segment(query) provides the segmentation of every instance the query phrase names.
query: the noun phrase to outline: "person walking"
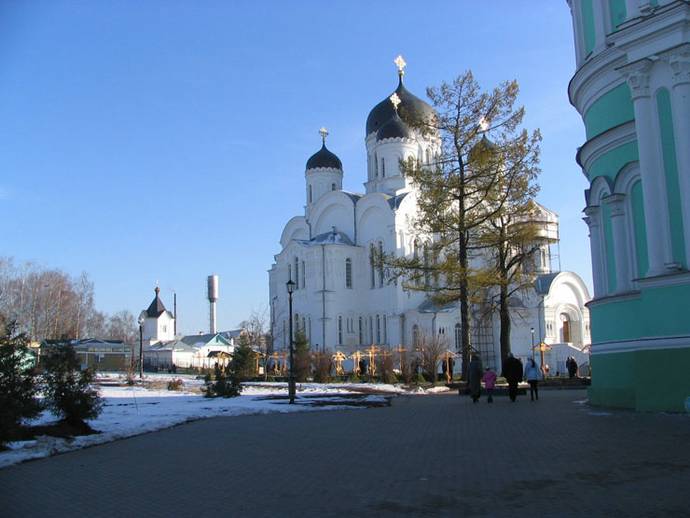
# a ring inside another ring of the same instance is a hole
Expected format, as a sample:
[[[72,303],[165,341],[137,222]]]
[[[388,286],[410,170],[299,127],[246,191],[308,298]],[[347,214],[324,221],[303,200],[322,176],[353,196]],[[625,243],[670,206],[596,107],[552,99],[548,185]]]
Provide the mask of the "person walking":
[[[470,394],[474,403],[475,403],[479,400],[481,392],[482,366],[479,358],[476,354],[472,354],[469,366],[468,375]]]
[[[516,400],[518,388],[518,383],[522,381],[523,371],[523,367],[521,361],[517,358],[514,357],[512,353],[509,353],[503,365],[503,371],[502,375],[507,379],[509,389],[508,391],[511,402],[515,402]]]
[[[540,378],[540,370],[537,365],[534,359],[529,359],[525,368],[524,376],[529,384],[530,388],[530,395],[531,401],[535,401],[535,398],[538,402],[538,382]]]
[[[496,373],[488,367],[487,367],[482,378],[487,393],[488,399],[488,403],[493,403],[493,393],[497,377]]]
[[[569,378],[573,378],[577,375],[578,365],[574,357],[570,357],[569,360],[567,367],[569,375]]]

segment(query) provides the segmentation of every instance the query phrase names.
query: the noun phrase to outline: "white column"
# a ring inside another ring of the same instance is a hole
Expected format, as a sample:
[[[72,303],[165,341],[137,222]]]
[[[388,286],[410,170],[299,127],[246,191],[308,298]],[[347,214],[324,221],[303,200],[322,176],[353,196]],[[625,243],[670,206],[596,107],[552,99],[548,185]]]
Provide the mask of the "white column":
[[[595,50],[602,50],[606,45],[606,34],[607,32],[606,28],[608,19],[606,10],[603,2],[597,1],[592,1],[595,32]]]
[[[629,20],[639,16],[639,0],[626,0],[626,12],[627,16],[626,19]]]
[[[585,209],[586,216],[584,220],[588,225],[590,233],[590,241],[592,268],[593,278],[594,298],[603,297],[606,293],[605,287],[606,283],[604,266],[602,258],[602,250],[601,211],[599,206],[590,206]]]
[[[678,168],[678,177],[680,192],[683,227],[684,231],[685,251],[686,260],[690,261],[690,46],[685,46],[683,49],[671,55],[669,63],[673,72],[672,104],[676,157]]]
[[[658,145],[659,136],[655,130],[659,125],[654,123],[655,107],[650,96],[649,79],[652,62],[647,59],[628,67],[623,71],[631,90],[634,107],[635,123],[639,153],[640,172],[644,199],[644,211],[647,235],[649,262],[648,276],[662,275],[666,272],[665,263],[671,262],[671,247],[664,173]]]
[[[625,195],[616,193],[606,197],[603,201],[610,207],[616,270],[616,291],[620,293],[630,291],[631,287],[631,275],[629,251],[629,237],[625,214]]]

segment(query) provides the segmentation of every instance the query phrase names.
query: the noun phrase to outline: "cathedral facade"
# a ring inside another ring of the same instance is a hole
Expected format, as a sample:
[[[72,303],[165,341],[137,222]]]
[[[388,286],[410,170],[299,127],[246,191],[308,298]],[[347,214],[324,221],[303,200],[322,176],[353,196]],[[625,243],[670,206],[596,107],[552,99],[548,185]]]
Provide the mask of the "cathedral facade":
[[[399,257],[419,253],[419,243],[411,226],[417,211],[417,192],[400,170],[399,161],[411,157],[422,163],[431,163],[440,150],[440,140],[434,136],[426,136],[405,124],[398,112],[417,119],[433,116],[433,108],[407,90],[403,82],[403,67],[398,59],[398,85],[392,97],[383,100],[372,109],[366,120],[365,142],[367,165],[363,194],[342,190],[343,166],[340,160],[326,145],[327,131],[321,129],[322,147],[307,160],[305,171],[305,213],[288,220],[280,239],[281,249],[269,271],[271,323],[275,349],[288,349],[289,320],[287,281],[294,281],[293,304],[294,330],[303,330],[313,350],[340,350],[347,353],[372,344],[394,348],[401,345],[410,350],[422,334],[443,337],[451,351],[460,349],[460,317],[458,304],[438,307],[423,292],[404,289],[401,283],[387,282],[383,268],[374,265],[371,258],[378,253],[394,254]],[[533,342],[570,343],[574,356],[589,342],[588,312],[584,306],[589,297],[586,287],[576,274],[551,272],[550,245],[546,241],[536,263],[538,283],[532,293],[525,294],[516,306],[512,334],[514,352],[522,357],[531,355]],[[473,347],[482,353],[485,364],[500,368],[497,319],[489,316],[475,322]],[[543,208],[545,232],[557,235],[558,218],[554,213]],[[585,361],[584,353],[578,359]]]

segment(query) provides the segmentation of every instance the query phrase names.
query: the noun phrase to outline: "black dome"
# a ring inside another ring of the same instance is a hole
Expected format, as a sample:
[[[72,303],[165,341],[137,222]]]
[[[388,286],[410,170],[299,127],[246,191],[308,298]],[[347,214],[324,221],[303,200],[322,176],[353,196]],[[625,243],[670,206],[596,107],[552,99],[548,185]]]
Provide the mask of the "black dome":
[[[342,164],[339,158],[333,153],[327,149],[324,143],[319,151],[311,156],[308,160],[306,165],[306,169],[325,168],[333,168],[342,170]]]
[[[398,109],[403,119],[407,117],[418,120],[431,118],[435,115],[435,111],[431,106],[408,91],[404,86],[402,80],[400,76],[398,87],[395,91],[401,102]],[[373,108],[367,117],[366,126],[366,135],[376,132],[394,116],[395,111],[389,98],[387,97]]]
[[[411,138],[412,134],[408,126],[400,118],[397,113],[394,113],[392,118],[378,129],[376,139],[378,141],[384,140],[388,138]]]

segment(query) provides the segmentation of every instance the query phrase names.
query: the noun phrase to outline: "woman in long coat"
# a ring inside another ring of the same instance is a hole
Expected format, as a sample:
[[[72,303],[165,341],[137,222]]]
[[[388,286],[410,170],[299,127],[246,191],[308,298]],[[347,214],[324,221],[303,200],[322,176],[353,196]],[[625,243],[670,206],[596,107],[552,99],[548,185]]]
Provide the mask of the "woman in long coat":
[[[470,394],[474,403],[475,403],[479,400],[481,392],[481,379],[483,374],[481,362],[479,358],[476,354],[472,354],[469,366],[468,375]]]

